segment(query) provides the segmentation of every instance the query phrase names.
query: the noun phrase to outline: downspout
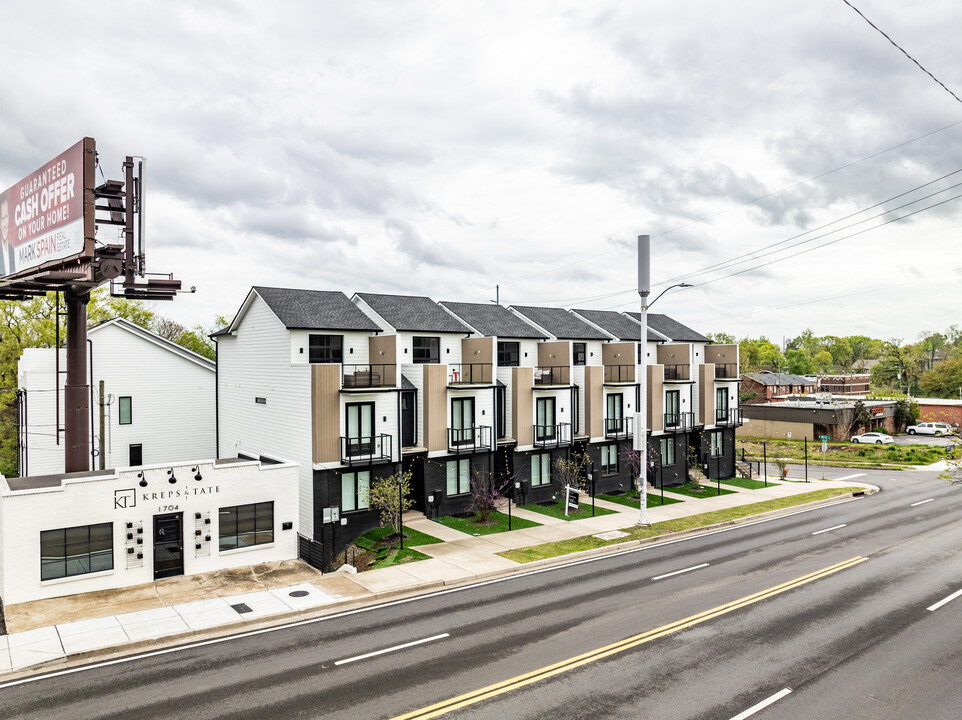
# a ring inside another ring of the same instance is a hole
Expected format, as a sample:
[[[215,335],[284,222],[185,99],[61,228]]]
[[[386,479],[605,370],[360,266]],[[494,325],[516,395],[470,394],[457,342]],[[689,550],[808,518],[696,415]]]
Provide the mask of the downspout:
[[[87,338],[89,362],[89,393],[90,399],[89,403],[90,409],[90,462],[89,469],[94,471],[95,465],[93,459],[96,449],[94,441],[94,418],[93,385],[93,354],[92,341],[89,337]],[[101,456],[101,465],[104,459]]]
[[[218,341],[214,338],[215,360],[215,445],[213,458],[219,459],[219,345]]]

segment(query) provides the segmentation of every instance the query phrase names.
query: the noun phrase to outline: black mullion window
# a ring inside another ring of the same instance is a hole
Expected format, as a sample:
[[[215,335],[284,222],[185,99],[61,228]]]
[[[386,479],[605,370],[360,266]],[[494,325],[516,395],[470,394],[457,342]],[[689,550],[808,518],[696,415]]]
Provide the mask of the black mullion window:
[[[274,524],[273,501],[219,508],[219,549],[223,551],[263,544],[272,543],[274,538],[273,528]]]
[[[582,366],[586,365],[586,343],[575,342],[573,345],[573,364],[577,366]]]
[[[499,341],[497,344],[498,362],[498,367],[516,367],[520,365],[520,342]]]
[[[343,358],[343,336],[339,335],[331,335],[311,334],[309,337],[309,363],[314,364],[337,363],[341,363]]]
[[[412,357],[413,363],[420,364],[436,364],[440,363],[440,337],[425,337],[415,336],[412,340]]]
[[[41,532],[41,580],[48,580],[110,570],[113,570],[113,523],[102,523],[97,525],[78,526]]]

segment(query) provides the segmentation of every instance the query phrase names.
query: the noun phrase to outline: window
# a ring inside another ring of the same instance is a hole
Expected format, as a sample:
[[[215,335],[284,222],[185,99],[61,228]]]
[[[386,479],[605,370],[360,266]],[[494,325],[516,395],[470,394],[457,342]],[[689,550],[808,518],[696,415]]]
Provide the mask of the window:
[[[496,432],[498,440],[506,436],[506,393],[505,388],[500,386],[495,389],[496,407]]]
[[[113,570],[113,524],[109,523],[81,526],[44,531],[40,532],[41,558],[41,580],[48,580],[104,571]]]
[[[621,393],[607,395],[607,401],[606,431],[618,433],[624,431],[623,396]]]
[[[586,365],[586,343],[573,343],[573,365],[580,366]]]
[[[431,363],[435,364],[440,363],[440,339],[437,337],[421,337],[413,336],[412,358],[414,363],[418,364]]]
[[[311,334],[309,337],[309,363],[313,364],[336,363],[341,363],[343,358],[343,336],[337,335],[331,335]]]
[[[374,440],[374,403],[348,403],[346,407],[346,421],[347,455],[360,455],[372,452]]]
[[[716,411],[722,415],[727,416],[729,407],[728,402],[728,391],[725,387],[716,389]]]
[[[119,416],[118,421],[120,425],[127,425],[132,424],[132,400],[131,396],[122,396],[118,398],[118,412]]]
[[[531,454],[531,486],[539,486],[550,485],[551,481],[551,453]]]
[[[447,487],[446,492],[448,496],[467,494],[470,490],[470,460],[466,458],[462,459],[448,461],[446,465],[447,479]]]
[[[675,465],[675,445],[673,439],[660,439],[660,458],[661,466],[664,467]]]
[[[262,544],[272,543],[274,539],[273,527],[274,523],[273,510],[273,501],[222,508],[219,511],[219,547],[221,551],[237,549]]]
[[[680,391],[676,390],[670,390],[665,392],[665,406],[666,424],[674,426],[681,424],[680,411]]]
[[[613,443],[601,446],[601,467],[602,475],[612,475],[618,473],[618,445]]]
[[[474,398],[456,398],[452,400],[451,444],[470,444],[474,442]]]
[[[142,444],[129,444],[129,466],[139,466],[143,464],[143,457]]]
[[[341,512],[347,512],[369,509],[370,471],[357,471],[359,472],[342,473],[341,478]]]
[[[536,409],[536,440],[554,439],[556,433],[555,420],[555,398],[538,398]]]
[[[497,361],[499,367],[516,367],[520,365],[520,342],[503,342],[499,341],[497,344]]]
[[[710,452],[712,457],[717,457],[723,455],[723,434],[721,431],[718,431],[710,433]]]

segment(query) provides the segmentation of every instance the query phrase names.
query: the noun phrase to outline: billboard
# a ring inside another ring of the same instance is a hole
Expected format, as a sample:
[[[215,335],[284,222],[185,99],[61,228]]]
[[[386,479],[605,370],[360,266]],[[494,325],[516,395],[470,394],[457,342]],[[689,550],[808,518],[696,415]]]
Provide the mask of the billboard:
[[[85,193],[85,189],[92,189],[94,160],[94,140],[86,138],[0,194],[0,278],[23,274],[27,271],[59,264],[68,259],[73,259],[85,254],[87,236],[92,236],[92,221],[87,232],[84,215],[85,197],[92,199],[92,193]]]

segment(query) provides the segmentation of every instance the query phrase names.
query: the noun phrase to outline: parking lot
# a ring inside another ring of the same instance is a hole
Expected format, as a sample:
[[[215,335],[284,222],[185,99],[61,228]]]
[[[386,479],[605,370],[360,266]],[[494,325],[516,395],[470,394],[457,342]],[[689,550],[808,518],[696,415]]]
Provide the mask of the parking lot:
[[[918,435],[901,434],[893,436],[895,444],[900,445],[922,445],[939,446],[944,447],[950,444],[958,445],[961,442],[957,436],[947,437],[938,437],[926,435]]]

